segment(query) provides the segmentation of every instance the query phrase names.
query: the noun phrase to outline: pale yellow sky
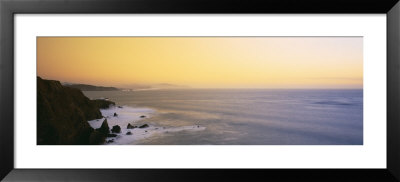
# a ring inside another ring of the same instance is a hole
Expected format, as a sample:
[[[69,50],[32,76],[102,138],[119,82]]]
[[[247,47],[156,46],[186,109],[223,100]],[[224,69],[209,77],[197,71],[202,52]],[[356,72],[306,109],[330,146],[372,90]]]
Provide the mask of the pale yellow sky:
[[[195,88],[362,88],[363,82],[363,42],[362,37],[37,37],[37,72],[42,78],[58,80],[68,82],[121,87],[132,84],[154,84],[165,83],[189,86]]]

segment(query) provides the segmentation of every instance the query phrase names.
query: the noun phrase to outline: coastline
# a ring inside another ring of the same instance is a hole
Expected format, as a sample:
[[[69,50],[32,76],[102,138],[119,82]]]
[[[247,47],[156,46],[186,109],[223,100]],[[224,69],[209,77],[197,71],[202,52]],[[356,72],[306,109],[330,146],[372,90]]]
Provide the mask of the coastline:
[[[59,81],[43,80],[38,76],[38,92],[37,145],[44,145],[131,145],[164,144],[285,144],[349,144],[358,145],[363,144],[362,116],[363,100],[363,92],[358,90],[289,90],[285,91],[269,90],[264,91],[256,90],[166,90],[134,92],[112,91],[85,91],[61,85]]]
[[[91,120],[87,121],[92,128],[96,129],[100,128],[104,120],[107,119],[108,124],[110,128],[117,125],[121,128],[120,132],[110,132],[116,135],[115,137],[107,137],[104,145],[113,145],[130,144],[134,145],[140,143],[140,141],[156,135],[160,135],[168,133],[178,132],[183,131],[200,131],[205,130],[205,126],[194,125],[190,125],[177,127],[163,126],[157,125],[157,123],[151,122],[152,123],[146,122],[146,118],[151,118],[152,116],[157,114],[157,111],[149,108],[136,108],[129,106],[123,105],[125,106],[112,106],[107,109],[100,109],[100,111],[105,118]],[[131,127],[127,128],[129,124]]]

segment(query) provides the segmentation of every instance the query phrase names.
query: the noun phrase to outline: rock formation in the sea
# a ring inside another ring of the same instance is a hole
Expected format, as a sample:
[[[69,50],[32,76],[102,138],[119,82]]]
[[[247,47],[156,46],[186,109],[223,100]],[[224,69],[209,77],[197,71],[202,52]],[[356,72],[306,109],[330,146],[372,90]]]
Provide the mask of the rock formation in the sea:
[[[132,132],[129,131],[125,134],[128,135],[132,135]]]
[[[69,87],[62,86],[59,81],[49,80],[44,80],[37,76],[37,145],[75,145],[100,144],[105,142],[105,136],[100,132],[95,130],[89,125],[88,120],[101,119],[103,117],[98,106],[94,102],[90,100],[78,89]]]
[[[114,125],[111,130],[112,133],[121,133],[121,127],[118,125]]]
[[[144,125],[138,127],[141,128],[146,128],[150,126],[148,124],[144,124]]]
[[[110,139],[112,140],[107,140],[106,143],[113,143],[114,141],[114,139]]]
[[[115,112],[113,116],[116,117],[119,115],[116,113]]]
[[[140,118],[144,118],[147,117],[143,115],[141,116],[140,117]]]
[[[127,129],[133,129],[138,127],[136,126],[134,126],[129,123],[128,122]]]

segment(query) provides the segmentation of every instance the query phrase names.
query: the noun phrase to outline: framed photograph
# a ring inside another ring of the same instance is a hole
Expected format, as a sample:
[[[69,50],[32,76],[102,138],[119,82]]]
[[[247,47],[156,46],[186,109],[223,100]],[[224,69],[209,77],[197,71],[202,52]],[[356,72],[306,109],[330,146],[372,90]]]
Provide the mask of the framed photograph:
[[[311,0],[302,2],[269,0],[265,2],[159,1],[40,1],[0,1],[1,21],[1,119],[1,179],[8,181],[58,181],[62,180],[83,181],[146,181],[163,180],[184,181],[188,179],[203,181],[219,181],[226,178],[247,179],[253,178],[277,181],[330,181],[400,181],[399,120],[399,5],[397,1],[328,1],[323,3]]]

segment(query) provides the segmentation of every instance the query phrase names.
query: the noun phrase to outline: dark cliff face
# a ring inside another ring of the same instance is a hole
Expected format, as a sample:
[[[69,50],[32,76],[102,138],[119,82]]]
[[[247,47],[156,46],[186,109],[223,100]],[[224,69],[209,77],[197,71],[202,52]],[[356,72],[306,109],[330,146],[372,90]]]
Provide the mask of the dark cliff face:
[[[87,120],[99,119],[103,117],[100,112],[98,103],[90,100],[79,90],[75,88],[65,87],[58,81],[48,80],[44,80],[37,76],[37,145],[51,145],[55,144],[68,145],[91,144],[99,144],[105,141],[104,140],[93,143],[91,139],[96,135],[93,128],[88,124]]]

